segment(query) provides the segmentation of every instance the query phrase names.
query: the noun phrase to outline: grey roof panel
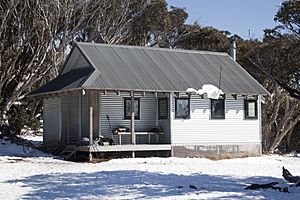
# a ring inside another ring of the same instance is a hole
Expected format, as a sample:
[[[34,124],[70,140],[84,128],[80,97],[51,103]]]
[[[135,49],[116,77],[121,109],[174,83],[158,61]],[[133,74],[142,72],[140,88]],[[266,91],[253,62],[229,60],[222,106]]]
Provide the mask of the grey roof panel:
[[[240,87],[235,87],[241,83],[238,76],[234,76],[230,67],[228,68],[226,64],[219,59],[219,57],[210,57],[206,60],[208,61],[212,69],[213,67],[214,69],[215,76],[214,80],[215,78],[219,83],[220,73],[220,69],[221,71],[221,82],[220,87],[223,91],[223,88],[226,88],[227,93],[231,93],[228,91],[235,91],[238,93],[244,93],[241,91],[247,91],[247,89]],[[222,78],[225,77],[230,77],[230,79],[228,78]],[[218,66],[218,68],[215,67]]]
[[[236,77],[235,78],[240,80],[240,84],[238,86],[236,83],[236,86],[232,92],[239,88],[240,92],[247,90],[248,91],[253,91],[253,94],[269,94],[269,92],[258,82],[243,68],[236,62],[234,61],[228,56],[231,59],[227,59],[223,57],[218,57],[230,70],[232,73],[231,77],[232,76]]]
[[[40,94],[58,91],[59,90],[64,90],[76,88],[81,87],[81,86],[84,82],[91,74],[94,70],[91,68],[81,68],[83,69],[78,69],[72,70],[54,79],[53,80],[34,91],[28,94],[28,96],[34,96]]]
[[[61,75],[56,82],[51,83],[51,88],[48,84],[35,92],[59,90],[63,88],[79,87],[83,87],[103,89],[122,90],[159,91],[175,91],[173,92],[183,91],[191,87],[197,89],[201,88],[203,84],[208,84],[219,85],[220,69],[222,68],[220,88],[226,93],[237,94],[260,94],[264,95],[268,93],[260,84],[226,53],[196,51],[142,47],[125,46],[88,43],[76,43],[75,48],[79,48],[89,63],[95,68],[93,74],[85,72],[80,74],[70,74],[67,76]],[[70,79],[72,83],[66,84]],[[54,87],[54,83],[59,85]]]
[[[165,67],[158,67],[162,70],[161,71],[165,76],[172,84],[173,87],[172,90],[177,90],[174,88],[179,88],[182,92],[182,88],[188,88],[190,84],[186,80],[186,78],[190,78],[188,73],[184,72],[184,66],[179,62],[178,62],[172,58],[172,53],[168,52],[163,52],[149,51],[149,54],[154,54],[157,56],[155,57],[160,57],[160,60],[156,60],[156,65],[159,66],[164,66],[165,64]],[[178,67],[173,67],[176,66]]]
[[[130,59],[129,62],[133,65],[134,65],[136,73],[141,74],[142,74],[141,78],[143,81],[145,89],[146,88],[158,88],[162,87],[159,85],[163,82],[162,79],[165,79],[155,66],[154,64],[150,59],[145,53],[145,52],[141,50],[137,51],[136,50],[128,49],[131,55],[137,59]],[[168,83],[164,83],[165,87],[168,87]],[[152,70],[147,70],[148,68],[152,68]]]
[[[165,59],[167,58],[158,52],[154,51],[148,51],[144,50],[145,54],[150,58],[156,70],[161,77],[158,81],[160,89],[162,87],[166,87],[166,89],[173,90],[176,88],[176,85],[179,85],[178,82],[181,83],[182,81],[180,77],[180,74],[175,72],[176,69],[172,67],[170,63]],[[172,70],[170,69],[173,69],[173,72]],[[149,69],[144,69],[147,70]]]
[[[97,46],[97,50],[102,56],[103,62],[105,62],[105,66],[102,70],[101,74],[101,78],[108,77],[109,79],[109,85],[103,87],[112,88],[131,88],[135,83],[136,82],[132,81],[133,77],[132,73],[130,71],[122,61],[116,53],[113,48],[109,47],[99,48]],[[98,68],[102,67],[96,60],[95,64]],[[97,84],[96,87],[99,87]]]
[[[148,78],[145,73],[144,73],[140,70],[139,69],[141,64],[135,59],[128,49],[124,48],[111,48],[114,50],[115,54],[119,59],[120,63],[119,64],[114,66],[117,72],[118,69],[119,71],[118,65],[119,67],[122,63],[124,67],[122,69],[123,71],[121,75],[120,73],[120,79],[122,79],[122,77],[126,77],[126,79],[131,81],[128,82],[129,88],[147,88],[147,84],[144,84],[145,79]]]
[[[245,80],[246,81],[243,77],[244,73],[240,74],[239,69],[237,69],[236,66],[238,66],[238,68],[242,68],[240,66],[236,65],[227,65],[229,64],[223,61],[230,60],[232,59],[227,59],[219,58],[218,56],[218,58],[211,60],[212,64],[218,64],[222,65],[222,76],[227,77],[231,77],[231,79],[222,79],[221,82],[221,88],[226,84],[228,85],[227,90],[228,92],[233,91],[231,92],[235,91],[238,93],[243,93],[243,91],[251,91],[251,88],[249,88],[248,84],[245,84]]]
[[[91,86],[96,88],[115,89],[149,90],[162,91],[184,91],[190,87],[198,89],[204,84],[212,84],[218,86],[219,84],[220,69],[222,68],[221,79],[221,89],[226,93],[253,94],[267,94],[269,93],[239,65],[230,58],[228,54],[215,52],[207,52],[157,48],[141,47],[84,43],[76,43],[89,57],[93,64],[100,72],[99,76]]]
[[[147,86],[147,87],[152,88],[156,88],[156,89],[164,87],[169,89],[173,88],[173,87],[170,81],[161,73],[161,69],[158,67],[154,61],[156,59],[151,58],[147,53],[147,52],[142,49],[138,50],[134,49],[129,49],[132,54],[140,64],[140,67],[143,72],[147,78],[146,79],[147,83],[149,83]]]

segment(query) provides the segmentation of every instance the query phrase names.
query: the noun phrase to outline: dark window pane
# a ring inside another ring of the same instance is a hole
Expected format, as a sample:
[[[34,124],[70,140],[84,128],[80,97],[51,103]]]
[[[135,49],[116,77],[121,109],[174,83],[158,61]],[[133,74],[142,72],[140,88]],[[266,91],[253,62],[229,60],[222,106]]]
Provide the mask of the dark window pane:
[[[223,99],[215,100],[211,99],[211,119],[225,119],[225,100]]]
[[[131,117],[131,99],[129,98],[125,98],[124,101],[124,118],[126,119],[130,119]],[[135,119],[140,119],[140,100],[138,99],[134,99],[134,105]]]
[[[189,99],[185,98],[176,98],[175,101],[175,118],[188,119],[190,116],[190,110]]]
[[[168,117],[168,99],[166,98],[162,99],[158,99],[158,111],[159,119],[167,119]]]

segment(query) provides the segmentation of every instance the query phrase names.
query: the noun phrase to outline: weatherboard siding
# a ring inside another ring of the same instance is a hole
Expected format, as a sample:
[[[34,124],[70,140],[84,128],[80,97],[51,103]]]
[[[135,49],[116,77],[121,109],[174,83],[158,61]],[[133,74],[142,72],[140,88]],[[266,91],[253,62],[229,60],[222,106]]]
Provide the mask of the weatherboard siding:
[[[47,98],[49,99],[44,99],[43,104],[43,116],[44,120],[43,125],[44,133],[43,142],[46,143],[52,142],[56,142],[59,140],[60,134],[60,99],[58,98]]]
[[[161,134],[160,137],[160,143],[170,144],[170,124],[169,119],[162,119],[158,120],[158,126],[162,128],[163,132],[162,136]]]
[[[190,119],[175,119],[175,104],[172,105],[172,116],[173,118],[171,128],[172,126],[172,145],[186,145],[209,144],[227,144],[260,143],[260,125],[259,121],[260,117],[257,119],[244,119],[244,100],[241,96],[237,100],[225,98],[225,119],[210,119],[210,99],[202,99],[197,96],[192,96],[190,104]]]
[[[101,94],[99,99],[100,99],[100,133],[102,135],[105,137],[111,137],[111,132],[108,121],[106,115],[108,115],[110,119],[111,127],[113,129],[119,127],[128,127],[130,130],[131,124],[131,119],[124,119],[124,97],[130,97],[129,93],[123,93],[119,96],[115,93],[108,93],[105,95]],[[135,98],[140,98],[140,119],[135,121],[135,131],[144,131],[156,127],[157,111],[157,100],[154,96],[149,94],[144,97],[141,95],[135,95]],[[147,143],[147,136],[140,135],[136,137],[137,139],[137,143]],[[131,143],[131,135],[122,135],[122,142],[127,143]],[[115,142],[118,142],[118,137],[114,136]],[[155,137],[151,138],[151,142],[154,142]]]
[[[136,98],[140,98],[140,120],[135,120],[135,132],[145,131],[158,126],[163,128],[164,134],[160,136],[159,143],[172,144],[172,146],[211,145],[240,145],[255,144],[259,145],[261,141],[261,119],[260,106],[258,106],[258,119],[245,119],[244,114],[244,100],[242,96],[239,96],[237,101],[227,94],[225,104],[225,119],[210,119],[210,99],[206,98],[202,99],[198,96],[193,95],[190,102],[190,119],[175,119],[175,97],[172,98],[171,119],[171,124],[169,119],[158,119],[157,105],[158,101],[154,94],[148,93],[144,96],[140,93],[135,95]],[[60,98],[51,98],[44,100],[44,142],[60,141],[67,143],[78,143],[81,137],[88,137],[89,129],[89,105],[90,99],[88,91],[85,95],[79,93],[66,95]],[[130,129],[131,123],[130,119],[124,119],[124,97],[130,97],[129,92],[123,92],[119,95],[115,92],[108,92],[104,95],[102,91],[99,96],[99,110],[100,114],[99,123],[100,136],[111,137],[111,132],[106,115],[110,117],[111,128],[126,127]],[[148,143],[147,135],[138,135],[136,140],[137,144]],[[122,144],[131,143],[131,135],[122,135]],[[118,135],[113,135],[114,140],[118,145]],[[155,143],[155,136],[151,136],[151,143]],[[258,104],[260,104],[260,98],[258,98]],[[238,148],[244,148],[243,145]]]

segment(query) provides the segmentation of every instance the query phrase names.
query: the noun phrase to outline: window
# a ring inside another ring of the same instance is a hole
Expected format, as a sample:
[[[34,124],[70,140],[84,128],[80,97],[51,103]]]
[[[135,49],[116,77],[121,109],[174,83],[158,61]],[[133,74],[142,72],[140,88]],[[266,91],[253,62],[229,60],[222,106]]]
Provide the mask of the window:
[[[216,100],[212,99],[211,100],[211,119],[225,119],[225,100],[223,99]]]
[[[255,100],[245,100],[244,106],[245,108],[245,119],[257,119],[257,101]]]
[[[124,119],[131,119],[131,98],[124,98]],[[140,118],[140,99],[136,98],[134,100],[134,105],[135,119],[139,120]]]
[[[180,119],[189,119],[190,117],[190,99],[188,98],[176,98],[175,101],[175,118]]]
[[[168,99],[166,98],[159,98],[158,101],[158,118],[161,119],[168,119],[168,110],[169,112],[168,105]]]

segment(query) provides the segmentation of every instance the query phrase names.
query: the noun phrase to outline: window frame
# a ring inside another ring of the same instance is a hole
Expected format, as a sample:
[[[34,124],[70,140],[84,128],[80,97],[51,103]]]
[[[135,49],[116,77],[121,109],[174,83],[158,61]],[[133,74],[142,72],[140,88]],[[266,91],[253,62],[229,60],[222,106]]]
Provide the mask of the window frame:
[[[211,99],[210,110],[210,119],[225,119],[226,112],[225,109],[225,99],[223,98],[221,99]],[[213,106],[213,102],[216,101],[223,101],[223,116],[219,117],[221,116],[214,116],[212,110]]]
[[[124,97],[123,106],[123,119],[127,120],[132,118],[130,117],[132,116],[126,116],[126,101],[130,101],[131,103],[131,97]],[[140,98],[134,98],[134,101],[138,101],[138,111],[137,116],[135,113],[135,120],[140,120]]]
[[[175,119],[190,119],[190,98],[184,97],[178,97],[180,98],[175,98]],[[188,106],[187,104],[188,108],[188,116],[185,118],[181,117],[177,115],[177,101],[179,100],[188,100]]]
[[[258,119],[258,105],[257,100],[253,99],[245,99],[244,102],[244,115],[245,119]],[[254,103],[254,108],[255,116],[253,117],[249,116],[248,103],[250,102],[254,102],[255,104]]]
[[[169,105],[168,98],[158,98],[158,119],[168,119],[169,117]],[[165,100],[166,102],[166,116],[161,116],[160,113],[161,115],[160,111],[161,111],[160,101],[162,101]]]

